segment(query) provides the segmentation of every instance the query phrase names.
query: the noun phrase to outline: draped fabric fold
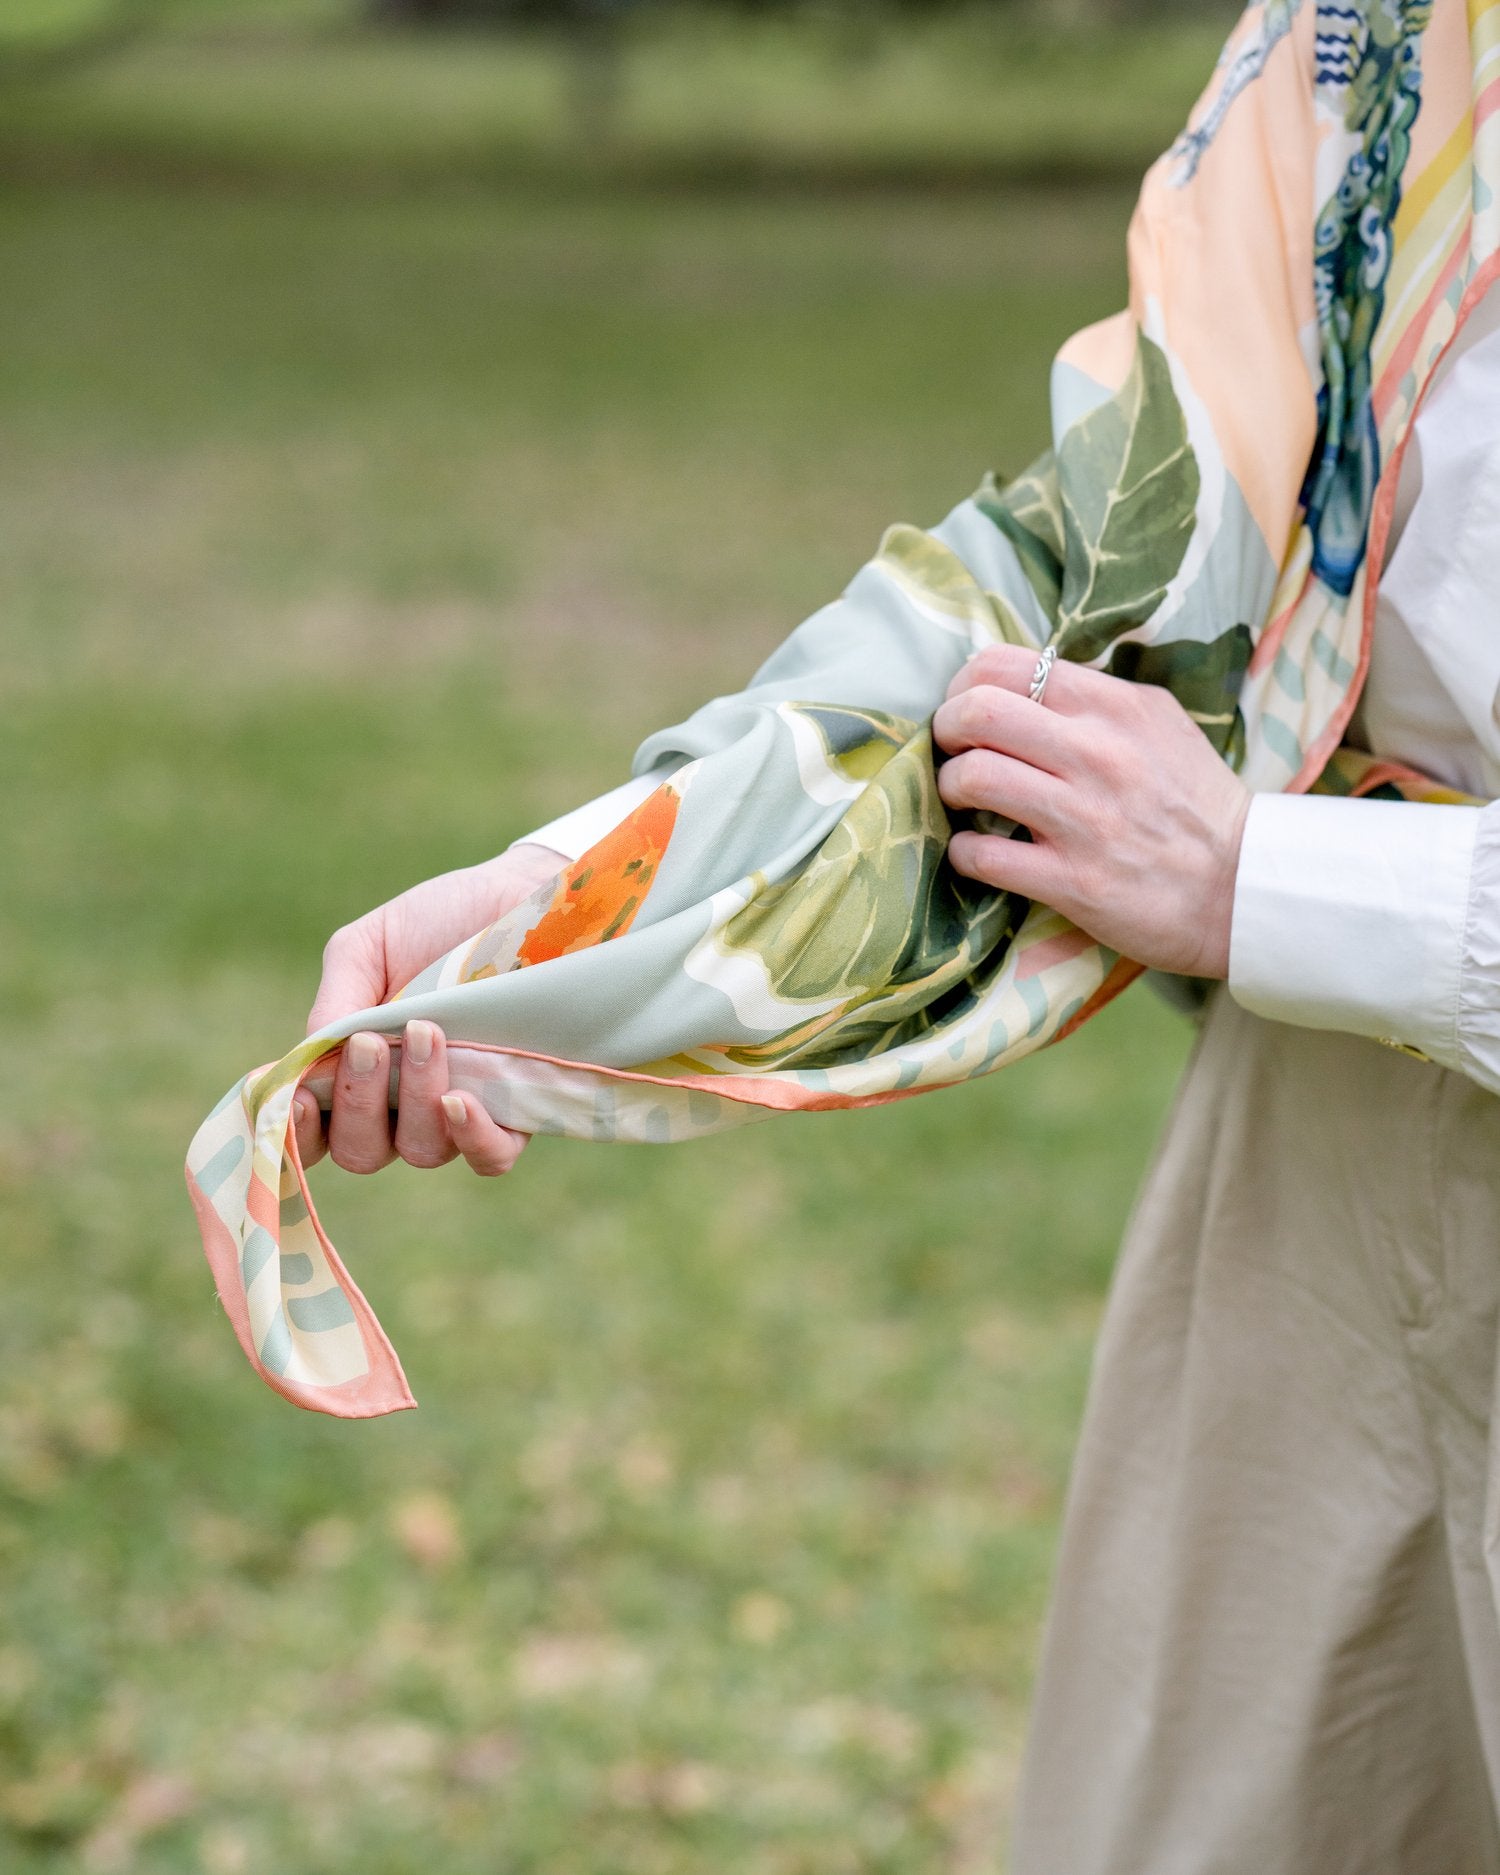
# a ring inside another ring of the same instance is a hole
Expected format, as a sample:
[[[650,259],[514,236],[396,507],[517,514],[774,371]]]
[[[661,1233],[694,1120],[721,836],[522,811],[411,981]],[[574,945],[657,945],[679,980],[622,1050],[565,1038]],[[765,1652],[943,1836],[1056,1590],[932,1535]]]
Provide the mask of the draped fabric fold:
[[[316,1220],[289,1123],[301,1084],[328,1105],[336,1048],[358,1028],[398,1036],[413,1016],[438,1022],[450,1038],[451,1076],[505,1126],[599,1140],[676,1141],[784,1111],[860,1106],[970,1080],[1066,1036],[1139,972],[1049,909],[979,887],[949,870],[928,723],[956,671],[987,643],[1055,644],[1061,656],[1171,690],[1253,789],[1457,798],[1421,777],[1339,746],[1367,667],[1374,594],[1406,434],[1437,359],[1499,266],[1500,0],[1261,0],[1247,8],[1185,133],[1147,175],[1129,233],[1130,308],[1068,340],[1052,370],[1052,449],[1014,481],[989,479],[931,532],[893,526],[841,598],[802,624],[739,694],[717,699],[637,751],[638,774],[674,756],[682,764],[623,824],[526,902],[434,963],[389,1003],[331,1025],[232,1087],[192,1140],[187,1176],[221,1298],[253,1367],[296,1403],[349,1417],[412,1405],[396,1355]]]

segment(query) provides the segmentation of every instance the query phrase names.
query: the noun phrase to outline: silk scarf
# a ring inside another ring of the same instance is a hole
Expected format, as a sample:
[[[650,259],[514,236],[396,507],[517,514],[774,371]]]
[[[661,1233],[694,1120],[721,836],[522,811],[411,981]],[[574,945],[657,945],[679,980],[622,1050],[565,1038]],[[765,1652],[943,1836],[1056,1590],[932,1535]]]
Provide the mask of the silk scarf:
[[[298,1086],[328,1105],[339,1045],[358,1028],[398,1036],[414,1016],[438,1022],[450,1039],[451,1077],[506,1127],[598,1140],[677,1141],[778,1113],[885,1102],[975,1078],[1069,1035],[1139,972],[1051,910],[961,879],[943,858],[951,827],[937,793],[928,722],[960,666],[989,642],[1056,646],[1060,656],[1171,690],[1252,789],[1457,798],[1415,775],[1339,746],[1368,665],[1375,590],[1410,421],[1441,354],[1500,266],[1500,0],[1258,0],[1244,13],[1184,134],[1147,174],[1128,233],[1129,309],[1068,339],[1051,373],[1052,449],[1014,481],[989,479],[932,531],[893,526],[842,596],[801,625],[739,694],[720,698],[641,745],[635,772],[681,764],[626,821],[531,898],[427,968],[390,1002],[331,1024],[232,1086],[193,1138],[186,1174],[220,1297],[253,1368],[297,1404],[345,1417],[376,1415],[414,1404],[395,1353],[317,1220],[289,1121]]]

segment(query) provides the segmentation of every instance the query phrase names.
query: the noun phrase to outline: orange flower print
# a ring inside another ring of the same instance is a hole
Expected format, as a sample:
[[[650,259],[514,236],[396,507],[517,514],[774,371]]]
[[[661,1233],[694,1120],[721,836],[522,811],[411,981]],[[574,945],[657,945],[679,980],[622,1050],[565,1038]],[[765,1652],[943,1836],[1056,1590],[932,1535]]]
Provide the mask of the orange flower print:
[[[619,825],[595,845],[562,875],[551,903],[520,945],[515,968],[535,964],[617,938],[628,930],[645,899],[675,825],[681,796],[665,783]]]

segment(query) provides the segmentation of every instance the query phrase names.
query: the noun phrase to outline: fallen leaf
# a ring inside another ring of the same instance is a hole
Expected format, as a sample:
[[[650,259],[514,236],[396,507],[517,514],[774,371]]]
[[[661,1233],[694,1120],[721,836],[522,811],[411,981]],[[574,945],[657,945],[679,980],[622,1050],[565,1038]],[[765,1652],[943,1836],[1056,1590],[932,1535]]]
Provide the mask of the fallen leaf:
[[[421,1492],[409,1496],[398,1503],[391,1512],[391,1529],[399,1545],[408,1558],[422,1568],[435,1573],[449,1569],[463,1558],[464,1545],[457,1513],[451,1500],[439,1492]]]
[[[562,1699],[581,1692],[623,1688],[637,1683],[645,1677],[646,1662],[640,1654],[612,1637],[596,1635],[537,1635],[525,1641],[516,1653],[513,1672],[517,1690],[525,1699]]]
[[[759,1590],[742,1595],[734,1605],[731,1616],[731,1626],[739,1638],[754,1645],[769,1646],[778,1640],[790,1624],[791,1614],[785,1602],[767,1591]]]
[[[193,1787],[183,1778],[167,1772],[151,1771],[138,1775],[127,1784],[114,1807],[81,1844],[81,1862],[86,1869],[105,1875],[128,1867],[140,1842],[190,1815],[197,1801]]]
[[[521,1759],[520,1744],[512,1737],[501,1732],[479,1736],[461,1743],[455,1751],[450,1762],[451,1774],[459,1782],[478,1788],[492,1788],[507,1782],[514,1773]]]

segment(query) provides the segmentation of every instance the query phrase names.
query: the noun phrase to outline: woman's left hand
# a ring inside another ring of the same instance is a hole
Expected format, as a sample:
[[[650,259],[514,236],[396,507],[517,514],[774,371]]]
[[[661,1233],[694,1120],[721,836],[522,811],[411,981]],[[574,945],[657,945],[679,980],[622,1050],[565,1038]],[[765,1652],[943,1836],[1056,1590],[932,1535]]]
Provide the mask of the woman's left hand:
[[[1038,654],[1022,647],[997,645],[980,652],[956,677],[932,724],[935,742],[949,757],[938,770],[939,793],[950,809],[988,809],[1028,828],[1030,841],[961,830],[950,842],[949,861],[961,874],[1048,905],[1107,947],[1148,967],[1207,978],[1227,978],[1235,877],[1250,793],[1168,691],[1061,661],[1053,666],[1041,705],[1027,695]]]

